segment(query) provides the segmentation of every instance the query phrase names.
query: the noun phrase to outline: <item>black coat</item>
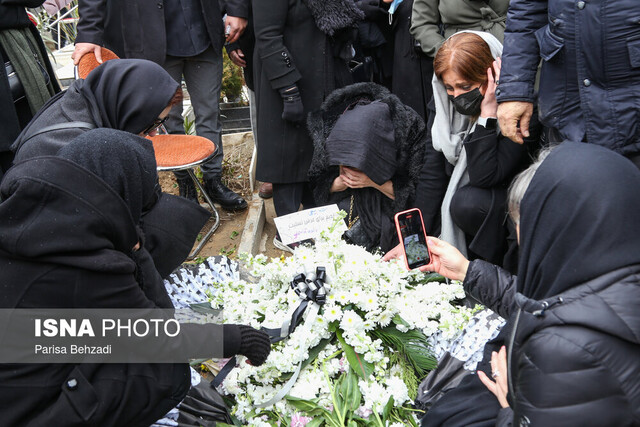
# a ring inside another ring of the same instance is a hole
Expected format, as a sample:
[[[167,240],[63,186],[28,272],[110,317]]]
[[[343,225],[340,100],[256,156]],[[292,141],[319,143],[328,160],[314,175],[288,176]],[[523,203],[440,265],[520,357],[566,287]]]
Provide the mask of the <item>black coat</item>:
[[[24,113],[29,117],[18,117],[12,98],[4,65],[7,60],[2,54],[2,47],[0,44],[0,122],[2,130],[0,133],[0,152],[4,152],[9,151],[9,148],[22,129],[21,123],[27,122],[31,117],[30,110]],[[26,14],[25,7],[38,7],[44,2],[40,0],[25,0],[21,1],[15,0],[11,1],[5,0],[0,0],[0,31],[4,29],[24,28],[27,27],[31,29],[46,62],[47,71],[52,78],[52,83],[56,91],[60,90],[55,74],[48,59],[47,52],[37,30],[33,25]]]
[[[18,164],[9,171],[2,182],[0,210],[0,281],[3,285],[0,308],[151,308],[170,305],[163,283],[144,249],[140,250],[138,261],[127,255],[139,238],[129,210],[121,198],[100,179],[86,170],[64,159],[43,157]],[[4,402],[1,416],[4,424],[31,426],[54,425],[147,426],[177,404],[189,389],[190,379],[188,365],[126,364],[56,364],[0,365],[0,399]],[[62,387],[71,378],[79,383],[74,391]],[[34,208],[33,200],[46,200],[47,204]],[[144,276],[143,285],[137,280]]]
[[[637,309],[640,299],[640,226],[635,213],[640,207],[640,173],[634,164],[610,150],[591,144],[565,142],[553,150],[538,167],[520,202],[520,256],[517,280],[497,267],[477,260],[469,265],[464,287],[481,301],[509,318],[507,325],[511,330],[507,352],[509,368],[509,399],[513,413],[502,411],[500,422],[522,425],[640,425],[640,315]]]
[[[415,40],[410,33],[411,19],[413,0],[404,0],[394,14],[392,27],[393,33],[393,52],[392,91],[404,103],[412,108],[427,122],[428,116],[427,106],[433,95],[431,80],[433,75],[433,60],[415,48]]]
[[[79,0],[79,13],[81,18],[78,24],[78,34],[75,42],[86,42],[104,46],[112,50],[120,57],[148,59],[160,64],[164,63],[166,55],[166,38],[164,8],[162,0],[138,0],[134,1],[122,0]],[[201,0],[201,13],[204,18],[207,31],[214,51],[221,52],[224,37],[223,30],[222,12],[218,0],[209,1]],[[233,0],[225,2],[227,15],[248,18],[247,0]]]
[[[4,290],[0,295],[0,308],[138,309],[173,308],[159,274],[144,246],[134,251],[133,246],[142,239],[136,226],[143,202],[153,195],[157,174],[149,165],[155,165],[152,149],[142,140],[127,140],[127,133],[97,129],[61,151],[65,158],[48,156],[31,159],[16,165],[7,174],[0,187],[0,279]],[[145,343],[146,348],[169,349],[184,353],[184,363],[170,364],[135,363],[131,364],[0,364],[0,398],[4,403],[0,412],[4,425],[38,426],[51,425],[148,426],[180,402],[190,387],[190,377],[187,358],[218,354],[228,357],[240,351],[244,334],[236,325],[182,324],[180,335],[175,339]],[[86,149],[93,145],[96,135],[109,135],[111,140],[92,152]],[[111,166],[105,157],[112,150],[118,150],[120,157]],[[68,380],[75,380],[78,387],[67,387]]]
[[[539,64],[542,59],[538,96],[539,117],[545,126],[557,128],[564,139],[601,145],[625,155],[640,153],[640,107],[637,101],[640,97],[640,14],[637,0],[593,0],[582,2],[571,0],[511,0],[508,12],[499,88],[496,92],[498,101],[523,101],[534,102],[534,88]]]
[[[392,180],[395,200],[383,196],[381,212],[386,219],[381,239],[383,250],[388,250],[396,235],[392,220],[395,213],[413,207],[416,189],[426,146],[427,134],[423,120],[415,111],[405,105],[385,88],[374,83],[358,83],[334,91],[322,105],[321,109],[311,114],[308,121],[309,129],[314,142],[314,154],[309,174],[310,181],[314,187],[314,197],[317,204],[321,205],[337,203],[354,195],[354,204],[358,204],[358,198],[362,190],[350,190],[331,194],[330,189],[333,181],[339,174],[338,166],[330,166],[325,145],[326,140],[338,119],[347,107],[358,100],[374,101],[378,100],[388,105],[394,129],[394,137],[397,151],[396,160],[397,168]]]
[[[155,87],[145,94],[149,87],[142,87],[137,101],[141,103],[137,111],[126,111],[133,108],[130,103],[124,102],[117,105],[110,105],[114,102],[101,102],[97,109],[82,93],[81,88],[90,82],[91,76],[83,81],[79,80],[65,92],[54,97],[47,106],[43,107],[16,141],[16,163],[25,160],[44,155],[56,155],[61,148],[88,130],[87,128],[71,127],[54,130],[28,138],[47,126],[75,122],[85,122],[93,127],[104,126],[108,127],[102,114],[109,116],[116,126],[119,122],[131,121],[143,123],[152,121],[168,102],[177,85],[158,65],[144,61],[136,61],[122,60],[117,66],[115,61],[110,61],[101,67],[119,68],[133,62],[144,62],[151,67],[159,69],[160,77],[148,77],[149,86],[152,79],[158,85],[162,82],[171,82],[174,86],[166,88]],[[143,227],[147,237],[146,245],[163,277],[167,275],[187,257],[199,232],[210,215],[205,209],[181,197],[162,193],[158,201],[144,216]],[[174,221],[175,217],[191,218],[191,221]],[[117,84],[106,82],[107,92]],[[95,115],[91,112],[95,110],[99,110]],[[116,115],[120,118],[113,118],[112,113]],[[131,69],[125,73],[131,75]],[[130,120],[136,116],[138,120]],[[99,96],[90,97],[94,100]],[[140,118],[139,114],[146,115]]]
[[[346,63],[333,55],[334,46],[331,39],[318,28],[304,0],[278,0],[272,1],[252,0],[256,44],[254,62],[254,80],[257,100],[258,122],[257,129],[259,144],[256,177],[262,181],[277,183],[307,182],[307,174],[313,154],[313,144],[304,123],[295,124],[282,119],[283,102],[278,89],[297,84],[300,92],[305,114],[318,109],[326,97],[338,86],[343,86],[336,79],[348,72]]]
[[[483,303],[509,320],[515,333],[510,371],[513,387],[509,395],[510,402],[515,411],[516,424],[527,418],[532,425],[560,425],[564,424],[592,426],[610,425],[623,426],[640,425],[640,391],[637,384],[640,373],[640,316],[637,309],[640,299],[640,266],[627,267],[611,272],[543,301],[529,299],[516,292],[516,278],[497,266],[478,260],[471,263],[464,284],[465,290]],[[512,414],[502,412],[501,420],[511,422]]]

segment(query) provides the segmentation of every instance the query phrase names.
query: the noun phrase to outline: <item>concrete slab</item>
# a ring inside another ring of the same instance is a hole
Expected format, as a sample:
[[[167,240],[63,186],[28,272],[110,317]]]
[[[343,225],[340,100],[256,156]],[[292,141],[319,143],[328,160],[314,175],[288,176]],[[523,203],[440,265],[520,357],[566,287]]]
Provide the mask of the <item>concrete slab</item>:
[[[248,212],[241,240],[238,249],[239,253],[245,252],[254,255],[260,251],[260,246],[266,218],[266,211],[264,201],[255,193],[249,203]]]

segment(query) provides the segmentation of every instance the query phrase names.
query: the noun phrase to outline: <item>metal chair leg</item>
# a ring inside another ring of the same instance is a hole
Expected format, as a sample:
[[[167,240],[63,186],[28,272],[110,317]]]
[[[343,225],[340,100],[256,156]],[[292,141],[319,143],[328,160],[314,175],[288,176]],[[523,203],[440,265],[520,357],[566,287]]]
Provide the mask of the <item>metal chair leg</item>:
[[[215,221],[211,229],[202,238],[197,246],[187,258],[189,260],[195,258],[202,248],[207,242],[212,235],[217,229],[219,227],[220,221],[219,213],[215,207],[213,202],[207,193],[202,185],[197,178],[195,174],[194,169],[187,169],[188,172],[194,183],[200,190],[205,200],[211,208]]]

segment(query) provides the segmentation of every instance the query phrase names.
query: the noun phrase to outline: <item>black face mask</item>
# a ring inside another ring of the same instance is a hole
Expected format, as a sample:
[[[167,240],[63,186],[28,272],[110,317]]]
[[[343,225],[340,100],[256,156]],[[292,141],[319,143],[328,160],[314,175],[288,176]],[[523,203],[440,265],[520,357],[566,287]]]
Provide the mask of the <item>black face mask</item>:
[[[455,110],[461,114],[471,116],[475,116],[480,114],[481,108],[481,104],[483,100],[483,96],[480,91],[478,87],[472,90],[455,97],[452,95],[448,95],[448,99],[453,103]]]

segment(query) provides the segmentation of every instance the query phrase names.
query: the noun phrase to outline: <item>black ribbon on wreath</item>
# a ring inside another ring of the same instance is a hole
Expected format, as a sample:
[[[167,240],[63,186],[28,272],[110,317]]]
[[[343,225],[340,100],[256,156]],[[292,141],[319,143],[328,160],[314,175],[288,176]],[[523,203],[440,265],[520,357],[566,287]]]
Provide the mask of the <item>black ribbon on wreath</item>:
[[[325,304],[327,295],[330,290],[326,268],[322,266],[317,266],[315,272],[310,273],[306,272],[297,274],[290,282],[290,286],[301,299],[300,303],[293,313],[290,320],[285,321],[280,328],[260,328],[270,336],[270,340],[272,344],[283,340],[289,336],[296,328],[302,319],[303,315],[310,304],[317,304],[319,307]],[[237,364],[237,360],[235,356],[226,363],[215,378],[211,381],[211,387],[216,388],[220,385]]]

